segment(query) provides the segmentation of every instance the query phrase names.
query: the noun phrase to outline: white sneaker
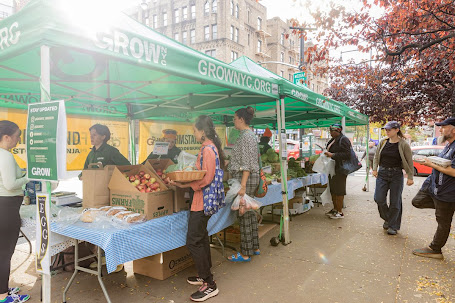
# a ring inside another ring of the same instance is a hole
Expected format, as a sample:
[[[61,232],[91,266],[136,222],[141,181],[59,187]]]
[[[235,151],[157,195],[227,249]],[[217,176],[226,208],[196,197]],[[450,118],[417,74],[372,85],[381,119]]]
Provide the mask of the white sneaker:
[[[330,217],[336,213],[337,212],[336,209],[332,209],[324,214],[329,217]]]
[[[340,212],[337,212],[330,216],[331,219],[342,219],[344,218],[344,214]]]

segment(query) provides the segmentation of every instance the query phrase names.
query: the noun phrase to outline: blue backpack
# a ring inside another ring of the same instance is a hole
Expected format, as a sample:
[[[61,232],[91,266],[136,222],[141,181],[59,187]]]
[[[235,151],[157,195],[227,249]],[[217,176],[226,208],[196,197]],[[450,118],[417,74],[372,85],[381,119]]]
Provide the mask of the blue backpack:
[[[225,195],[224,190],[223,179],[224,171],[220,167],[220,162],[219,157],[214,146],[212,145],[207,145],[211,147],[215,154],[216,158],[216,167],[215,174],[214,178],[210,184],[203,188],[203,195],[204,213],[206,216],[210,216],[218,212],[220,208],[224,207],[226,205],[225,200]],[[202,169],[203,157],[203,151],[206,146],[201,149],[200,165]]]

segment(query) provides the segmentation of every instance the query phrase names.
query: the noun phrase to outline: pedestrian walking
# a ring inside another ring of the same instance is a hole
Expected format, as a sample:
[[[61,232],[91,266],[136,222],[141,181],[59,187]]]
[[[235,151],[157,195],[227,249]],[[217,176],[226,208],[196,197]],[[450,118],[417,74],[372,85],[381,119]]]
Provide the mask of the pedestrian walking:
[[[400,129],[400,124],[395,121],[390,121],[382,128],[386,130],[387,138],[381,140],[373,162],[373,176],[377,178],[374,199],[378,206],[380,217],[384,220],[383,227],[389,235],[396,235],[401,226],[402,210],[402,194],[404,183],[403,168],[407,174],[407,186],[413,185],[413,164],[411,148],[404,137]],[[387,197],[388,193],[390,202],[387,205]]]
[[[343,219],[344,215],[343,211],[344,197],[346,194],[346,181],[347,175],[338,172],[343,160],[347,160],[350,158],[352,146],[350,140],[342,134],[342,124],[336,123],[330,126],[330,132],[332,139],[327,143],[325,155],[331,158],[335,161],[335,176],[329,176],[329,186],[334,208],[325,214],[332,219]]]
[[[18,295],[19,287],[9,288],[9,284],[11,261],[20,232],[21,220],[19,210],[24,197],[22,187],[29,181],[26,177],[22,176],[22,172],[10,151],[20,141],[21,131],[16,123],[6,120],[0,121],[0,237],[1,241],[0,252],[0,302],[5,303],[18,303],[27,301],[30,297],[29,295]]]
[[[222,201],[217,201],[221,204],[224,200],[224,189],[222,184],[224,164],[224,156],[220,139],[217,134],[212,119],[208,116],[203,115],[198,117],[193,127],[194,135],[197,141],[202,144],[196,162],[196,168],[199,170],[207,170],[203,179],[194,181],[189,183],[170,182],[181,188],[190,188],[194,191],[188,224],[187,241],[187,246],[192,256],[198,272],[198,276],[188,277],[187,282],[193,285],[200,285],[200,288],[190,296],[190,299],[197,302],[201,302],[215,296],[219,293],[216,283],[211,272],[212,263],[211,258],[210,245],[207,227],[210,216],[205,214],[204,207],[207,203],[208,194],[204,194],[209,187],[221,187],[223,192],[222,197]]]
[[[242,108],[236,111],[234,117],[234,124],[236,129],[241,132],[234,146],[229,167],[229,171],[232,177],[238,180],[242,186],[237,195],[243,196],[246,194],[252,198],[259,184],[260,178],[259,169],[259,156],[257,138],[249,126],[254,115],[254,110],[251,106],[246,108]],[[259,246],[258,225],[258,220],[255,210],[250,210],[239,216],[240,232],[240,252],[227,258],[233,262],[247,262],[251,260],[251,256],[260,254]]]
[[[376,153],[377,149],[376,145],[374,141],[370,140],[368,144],[368,158],[366,161],[367,163],[366,168],[366,172],[367,176],[368,176],[373,167],[373,163],[374,157]],[[366,149],[362,156],[360,161],[361,161],[367,156],[367,152]],[[363,188],[361,189],[364,191],[368,190],[367,189],[366,183],[365,183]]]
[[[450,160],[451,164],[447,167],[437,165],[426,159],[423,164],[432,168],[432,173],[426,180],[417,194],[412,201],[413,206],[417,208],[430,208],[435,209],[435,215],[438,226],[432,241],[428,247],[413,250],[414,254],[419,256],[439,259],[443,259],[442,249],[445,245],[449,236],[453,217],[455,210],[455,117],[451,117],[442,122],[435,124],[440,127],[444,142],[449,142],[438,156],[444,159]]]

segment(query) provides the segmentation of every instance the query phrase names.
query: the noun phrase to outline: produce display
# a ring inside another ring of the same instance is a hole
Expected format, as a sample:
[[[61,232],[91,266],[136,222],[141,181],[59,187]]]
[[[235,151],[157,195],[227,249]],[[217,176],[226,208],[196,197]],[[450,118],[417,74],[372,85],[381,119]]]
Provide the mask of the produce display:
[[[129,176],[125,173],[124,174],[125,177],[129,180],[130,184],[134,186],[139,191],[143,193],[145,193],[156,192],[161,191],[160,184],[156,179],[149,174],[143,171],[139,171],[138,174]]]
[[[299,162],[293,158],[290,158],[288,162],[288,176],[292,178],[297,178],[306,176],[307,174],[303,168],[301,167],[300,162]]]
[[[266,153],[260,156],[264,167],[270,164],[271,163],[279,163],[280,158],[278,153],[277,153],[272,149],[268,149]]]
[[[312,155],[311,157],[310,155],[308,162],[306,162],[305,167],[305,171],[308,173],[312,173],[313,171],[312,169],[315,162],[319,157],[321,155]]]
[[[165,184],[168,184],[167,177],[168,176],[164,173],[163,172],[161,169],[156,169],[156,171],[155,169],[156,173]]]

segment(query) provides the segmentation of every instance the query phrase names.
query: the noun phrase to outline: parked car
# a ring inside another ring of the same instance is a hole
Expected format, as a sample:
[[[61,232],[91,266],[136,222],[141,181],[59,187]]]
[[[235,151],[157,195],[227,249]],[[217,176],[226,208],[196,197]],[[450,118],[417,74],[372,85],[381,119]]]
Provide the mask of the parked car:
[[[286,143],[287,151],[287,158],[288,160],[292,157],[296,159],[299,158],[300,153],[299,146],[299,141],[291,140],[292,139],[287,139]],[[279,152],[278,147],[278,143],[275,148],[275,150],[277,153]]]
[[[433,145],[429,145],[427,146],[419,146],[411,147],[411,149],[413,156],[422,156],[426,157],[433,156],[438,156],[441,151],[443,150],[444,146]],[[413,161],[414,167],[414,175],[428,175],[432,173],[432,168],[429,167],[419,163],[420,162]]]

